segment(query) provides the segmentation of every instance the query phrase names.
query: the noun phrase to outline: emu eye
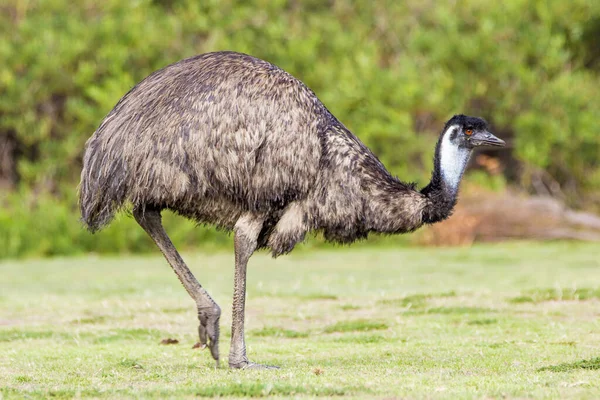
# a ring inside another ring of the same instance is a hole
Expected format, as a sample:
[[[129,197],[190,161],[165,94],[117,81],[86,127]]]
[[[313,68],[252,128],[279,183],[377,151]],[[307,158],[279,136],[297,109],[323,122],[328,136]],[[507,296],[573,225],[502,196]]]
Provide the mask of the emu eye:
[[[467,129],[466,131],[465,129],[465,133],[467,136],[471,136],[473,132],[473,130],[471,129]]]

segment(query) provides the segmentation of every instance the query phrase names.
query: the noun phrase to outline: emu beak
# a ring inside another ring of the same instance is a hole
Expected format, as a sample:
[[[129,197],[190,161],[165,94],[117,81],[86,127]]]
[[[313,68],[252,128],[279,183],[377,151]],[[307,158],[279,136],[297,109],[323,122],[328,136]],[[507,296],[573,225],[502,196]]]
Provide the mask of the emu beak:
[[[469,140],[472,145],[476,147],[479,146],[492,146],[503,147],[506,143],[502,140],[495,136],[491,133],[487,131],[475,131]]]

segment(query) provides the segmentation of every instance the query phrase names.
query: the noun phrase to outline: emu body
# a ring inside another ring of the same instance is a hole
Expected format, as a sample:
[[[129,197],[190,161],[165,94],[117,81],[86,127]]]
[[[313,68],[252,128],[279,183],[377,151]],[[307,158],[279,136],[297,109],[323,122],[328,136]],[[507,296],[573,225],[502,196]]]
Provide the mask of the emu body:
[[[161,225],[160,212],[166,208],[200,223],[212,224],[233,231],[236,257],[232,336],[229,365],[236,368],[255,367],[246,357],[243,328],[246,270],[247,260],[256,249],[267,248],[276,256],[289,252],[310,231],[322,231],[326,240],[343,243],[366,237],[370,232],[401,233],[413,231],[425,223],[433,223],[447,218],[455,205],[459,182],[473,147],[482,144],[503,144],[489,133],[485,121],[474,117],[454,116],[446,125],[437,146],[431,183],[421,191],[391,175],[373,153],[334,116],[303,83],[270,63],[240,53],[221,52],[205,54],[178,62],[153,73],[128,92],[107,116],[86,144],[80,190],[80,204],[83,221],[94,232],[109,223],[117,211],[131,203],[135,218],[156,243],[198,306],[200,343],[209,347],[217,362],[220,309],[193,276],[175,249]]]

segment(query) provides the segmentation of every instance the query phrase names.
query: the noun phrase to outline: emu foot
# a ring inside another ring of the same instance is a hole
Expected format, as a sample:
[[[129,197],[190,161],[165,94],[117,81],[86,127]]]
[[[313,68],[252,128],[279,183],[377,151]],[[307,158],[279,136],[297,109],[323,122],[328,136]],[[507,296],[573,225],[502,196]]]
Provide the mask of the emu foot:
[[[219,351],[218,347],[219,339],[219,322],[221,311],[219,307],[215,304],[213,307],[207,308],[198,308],[198,315],[200,322],[198,330],[200,341],[192,348],[198,348],[202,349],[207,348],[209,349],[214,360],[216,360],[216,367],[219,368]]]
[[[243,360],[239,362],[234,362],[230,361],[228,366],[232,369],[279,369],[279,367],[275,366],[264,365],[248,361],[249,360]]]

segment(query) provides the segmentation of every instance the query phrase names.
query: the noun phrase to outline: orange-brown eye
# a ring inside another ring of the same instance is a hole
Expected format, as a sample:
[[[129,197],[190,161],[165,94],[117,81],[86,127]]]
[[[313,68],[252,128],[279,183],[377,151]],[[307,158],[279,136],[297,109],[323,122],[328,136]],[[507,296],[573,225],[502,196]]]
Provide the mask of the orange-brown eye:
[[[465,134],[469,136],[471,136],[473,132],[471,129],[467,129],[466,131],[465,129]]]

